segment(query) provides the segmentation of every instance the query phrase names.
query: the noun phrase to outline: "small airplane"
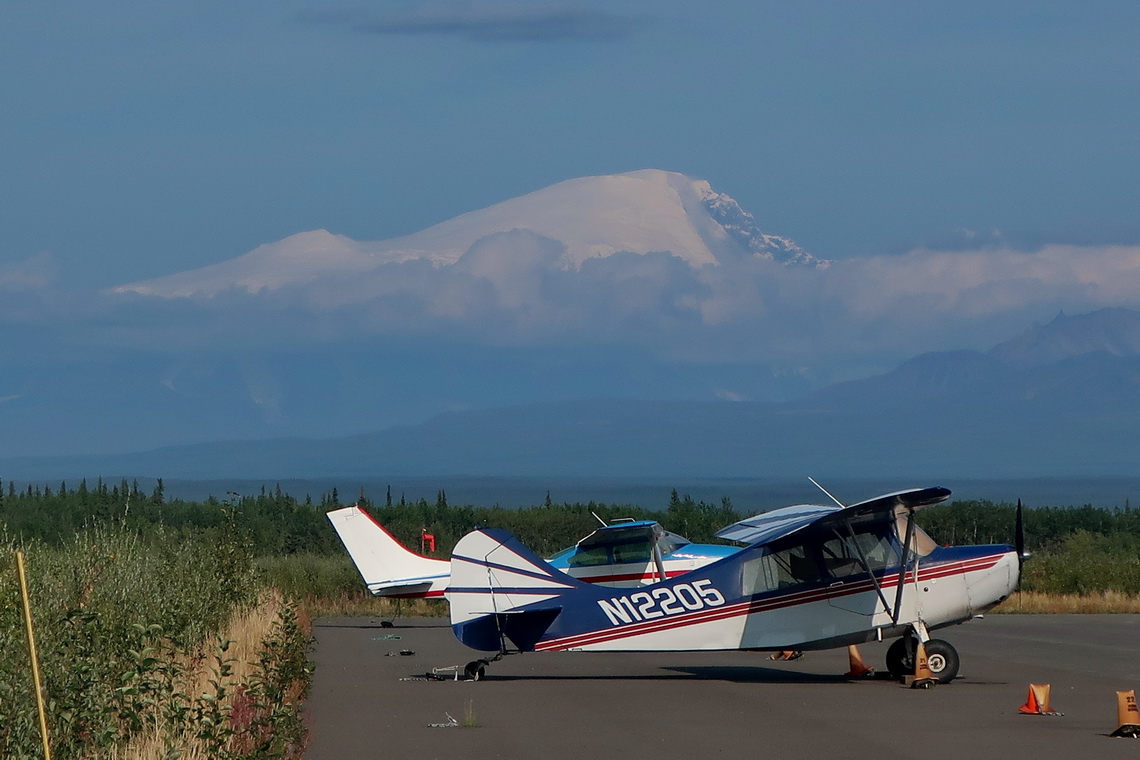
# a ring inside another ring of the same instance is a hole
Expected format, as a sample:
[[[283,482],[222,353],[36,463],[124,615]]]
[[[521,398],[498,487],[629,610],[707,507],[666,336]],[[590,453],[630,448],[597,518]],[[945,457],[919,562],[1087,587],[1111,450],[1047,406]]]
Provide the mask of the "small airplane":
[[[739,551],[739,547],[728,545],[698,545],[652,521],[625,520],[600,527],[572,546],[544,560],[550,566],[588,583],[612,587],[635,587],[682,575]],[[424,556],[406,548],[369,514],[356,505],[326,513],[328,518],[344,544],[370,592],[378,596],[397,598],[442,598],[449,583],[451,567],[450,561]]]
[[[949,489],[934,487],[894,492],[849,506],[796,505],[760,514],[723,528],[716,536],[747,545],[712,563],[629,591],[598,587],[563,573],[532,553],[507,531],[481,529],[464,536],[453,549],[448,597],[453,631],[460,642],[473,649],[498,654],[467,663],[466,676],[479,680],[489,664],[509,653],[531,651],[663,651],[740,650],[780,652],[831,649],[898,637],[886,654],[888,672],[897,679],[913,672],[919,641],[923,644],[932,681],[950,682],[959,671],[959,655],[947,641],[930,637],[930,631],[965,622],[1005,600],[1018,584],[1025,553],[1020,503],[1016,531],[1016,545],[940,547],[913,521],[915,511],[949,499]]]

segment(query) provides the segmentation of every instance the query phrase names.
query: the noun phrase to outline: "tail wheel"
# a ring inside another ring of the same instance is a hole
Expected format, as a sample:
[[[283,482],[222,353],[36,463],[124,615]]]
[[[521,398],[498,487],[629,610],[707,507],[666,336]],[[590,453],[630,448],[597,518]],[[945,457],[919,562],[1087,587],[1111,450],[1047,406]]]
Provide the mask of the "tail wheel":
[[[927,663],[932,675],[941,683],[949,683],[959,674],[960,658],[954,647],[946,641],[938,639],[931,639],[925,643]],[[897,640],[889,647],[886,656],[887,668],[892,677],[900,679],[908,675],[913,675],[915,666],[914,654],[917,643],[905,636]]]
[[[480,681],[485,675],[487,662],[483,660],[475,660],[467,664],[464,669],[464,673],[467,679],[474,681]]]

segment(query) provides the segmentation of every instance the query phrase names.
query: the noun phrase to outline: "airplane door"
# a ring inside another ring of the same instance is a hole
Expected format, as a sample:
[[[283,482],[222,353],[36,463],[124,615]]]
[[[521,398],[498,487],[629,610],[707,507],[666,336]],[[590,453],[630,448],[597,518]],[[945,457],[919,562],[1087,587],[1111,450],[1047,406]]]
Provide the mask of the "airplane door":
[[[889,576],[892,568],[897,569],[900,559],[897,551],[885,532],[868,530],[849,535],[836,535],[820,544],[820,548],[823,564],[829,578],[828,593],[829,605],[835,610],[850,614],[849,624],[854,630],[888,624],[891,619],[889,606],[893,606],[897,587],[893,584],[877,591],[871,573],[875,572],[882,587],[884,572]],[[908,586],[904,591],[903,603],[904,609],[913,603],[913,587]]]

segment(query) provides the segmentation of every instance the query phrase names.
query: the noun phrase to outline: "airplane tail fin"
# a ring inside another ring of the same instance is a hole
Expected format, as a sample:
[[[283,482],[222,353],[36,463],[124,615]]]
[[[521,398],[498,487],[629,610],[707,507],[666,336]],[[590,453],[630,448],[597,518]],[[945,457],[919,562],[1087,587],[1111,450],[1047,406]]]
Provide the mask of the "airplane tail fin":
[[[520,650],[531,650],[562,610],[561,596],[587,585],[553,568],[506,531],[480,529],[468,534],[454,547],[451,562],[451,580],[448,592],[452,625],[457,638],[469,648],[486,651],[501,651],[504,647],[503,637],[509,638]]]
[[[336,531],[370,591],[378,595],[424,596],[428,594],[433,584],[442,586],[450,569],[447,561],[422,556],[406,548],[368,514],[355,505],[326,513],[328,518]]]

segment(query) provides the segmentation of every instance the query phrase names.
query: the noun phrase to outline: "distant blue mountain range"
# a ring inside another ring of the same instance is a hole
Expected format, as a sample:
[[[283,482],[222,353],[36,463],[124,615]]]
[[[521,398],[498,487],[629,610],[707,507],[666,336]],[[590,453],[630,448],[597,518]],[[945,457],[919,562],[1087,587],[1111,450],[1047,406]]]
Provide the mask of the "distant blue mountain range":
[[[922,354],[881,376],[834,385],[795,400],[778,403],[599,399],[517,405],[443,414],[421,424],[398,426],[367,434],[329,439],[296,438],[208,443],[105,456],[7,458],[0,463],[0,476],[7,478],[72,478],[114,475],[199,480],[233,478],[272,480],[345,476],[373,480],[390,476],[470,475],[483,477],[778,478],[816,474],[823,477],[965,478],[1102,477],[1134,476],[1140,468],[1140,311],[1107,309],[1080,316],[1062,315],[986,352],[960,351]]]

